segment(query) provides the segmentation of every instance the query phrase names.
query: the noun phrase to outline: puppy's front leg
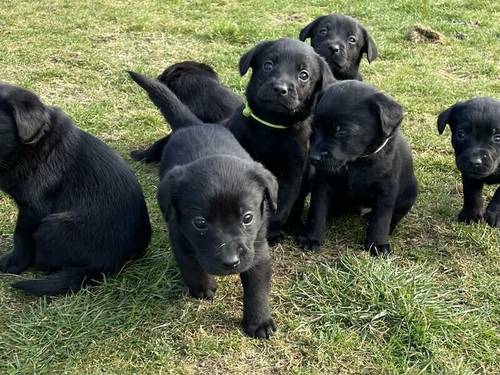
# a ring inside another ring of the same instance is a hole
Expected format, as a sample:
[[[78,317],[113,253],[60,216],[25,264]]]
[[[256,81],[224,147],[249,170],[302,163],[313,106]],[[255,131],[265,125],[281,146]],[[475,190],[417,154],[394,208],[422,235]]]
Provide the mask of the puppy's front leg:
[[[324,239],[324,235],[327,222],[331,198],[331,190],[327,176],[319,172],[318,171],[314,178],[311,195],[311,201],[306,226],[305,233],[299,237],[299,243],[302,249],[306,251],[318,251]]]
[[[485,212],[484,217],[485,221],[491,226],[496,228],[500,228],[500,186],[496,191],[494,195]]]
[[[365,249],[370,251],[370,254],[374,256],[383,255],[387,255],[391,252],[389,241],[390,226],[395,205],[396,195],[394,191],[382,192],[377,199],[369,220],[365,242]]]
[[[482,205],[483,201],[482,196],[483,182],[476,179],[471,179],[466,177],[462,175],[463,188],[464,194],[464,203],[462,211],[459,213],[458,218],[459,221],[464,222],[468,224],[481,221],[482,217]]]
[[[17,220],[14,236],[14,250],[0,259],[0,271],[14,274],[18,274],[24,271],[32,264],[36,247],[33,235],[38,225],[38,221],[27,209],[20,209]]]
[[[271,263],[270,258],[266,258],[247,271],[240,274],[241,279],[244,290],[244,300],[243,321],[244,329],[247,335],[257,338],[262,338],[269,339],[277,328],[270,314],[269,303],[269,296],[271,273]]]

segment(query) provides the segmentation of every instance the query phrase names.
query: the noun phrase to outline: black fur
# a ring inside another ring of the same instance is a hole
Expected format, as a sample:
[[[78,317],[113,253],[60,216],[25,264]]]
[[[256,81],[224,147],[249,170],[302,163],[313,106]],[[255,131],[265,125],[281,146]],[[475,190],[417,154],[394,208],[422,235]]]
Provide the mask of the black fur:
[[[240,274],[244,290],[244,305],[243,320],[245,332],[252,337],[269,338],[277,328],[270,315],[268,299],[271,273],[271,264],[266,234],[268,222],[268,203],[274,211],[276,207],[278,186],[275,177],[260,164],[253,161],[249,154],[242,148],[228,129],[216,124],[201,124],[167,87],[144,76],[131,72],[131,77],[148,92],[174,130],[164,149],[160,165],[160,183],[158,198],[161,209],[168,224],[171,244],[184,281],[194,298],[212,298],[216,290],[216,282],[212,275]],[[251,215],[251,222],[245,222]]]
[[[114,274],[120,271],[127,261],[142,255],[149,244],[151,229],[143,194],[136,178],[121,158],[101,141],[75,127],[71,120],[60,109],[45,106],[36,95],[26,90],[2,83],[0,87],[0,188],[12,198],[18,206],[19,212],[14,237],[14,250],[0,259],[0,272],[19,274],[32,266],[40,270],[52,272],[46,279],[22,281],[12,285],[17,288],[36,295],[55,295],[77,290],[95,279],[101,279],[103,274]]]
[[[184,61],[170,66],[161,74],[157,78],[160,82],[168,86],[179,99],[202,121],[206,123],[220,123],[230,117],[234,110],[242,105],[242,99],[227,87],[221,84],[215,71],[209,65],[192,61]],[[163,148],[168,140],[168,135],[157,141],[146,149],[133,151],[131,155],[135,160],[147,162],[147,163],[160,161]]]
[[[303,41],[309,38],[311,39],[311,44],[318,54],[324,57],[328,63],[336,79],[341,80],[351,79],[362,80],[362,76],[359,73],[359,67],[363,54],[366,54],[368,62],[371,62],[377,58],[378,54],[376,45],[366,29],[351,17],[340,14],[332,14],[319,17],[303,28],[300,33],[299,39]]]
[[[438,130],[441,135],[448,123],[452,132],[452,143],[455,153],[456,164],[462,175],[464,198],[463,208],[458,217],[460,221],[467,223],[478,222],[484,219],[489,226],[500,228],[500,186],[496,191],[491,201],[483,214],[483,204],[482,191],[484,184],[500,184],[500,101],[487,97],[481,97],[458,103],[452,106],[440,114],[438,120]]]
[[[402,107],[391,98],[379,92],[372,87],[357,81],[344,81],[329,88],[319,100],[314,117],[314,131],[311,144],[310,158],[316,169],[312,190],[311,203],[305,234],[300,238],[301,246],[306,250],[318,250],[323,240],[328,214],[372,209],[366,234],[365,248],[370,250],[372,255],[387,254],[391,251],[388,238],[399,222],[411,208],[417,196],[417,182],[413,171],[411,151],[399,131],[403,115]]]

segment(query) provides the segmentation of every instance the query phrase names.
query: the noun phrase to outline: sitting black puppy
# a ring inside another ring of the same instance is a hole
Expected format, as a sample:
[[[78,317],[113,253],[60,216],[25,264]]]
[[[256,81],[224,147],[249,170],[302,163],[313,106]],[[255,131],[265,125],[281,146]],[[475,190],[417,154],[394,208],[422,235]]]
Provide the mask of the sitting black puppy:
[[[316,108],[314,118],[314,130],[310,152],[310,158],[316,169],[312,190],[311,203],[305,234],[300,238],[301,246],[306,250],[318,250],[323,240],[328,214],[372,209],[366,234],[365,247],[374,255],[390,253],[388,236],[413,205],[417,194],[417,182],[413,171],[411,151],[398,130],[404,115],[401,106],[392,99],[368,85],[357,81],[344,81],[329,88],[321,97]]]
[[[14,250],[0,259],[0,272],[19,274],[31,266],[44,271],[53,272],[46,279],[15,282],[14,287],[36,295],[55,295],[77,290],[94,279],[102,279],[102,274],[111,274],[119,272],[126,262],[143,254],[149,243],[151,231],[146,205],[141,189],[136,178],[123,160],[104,143],[75,127],[71,120],[60,109],[45,106],[34,94],[24,89],[1,83],[0,91],[0,188],[14,199],[19,210],[14,236]]]
[[[370,63],[377,58],[378,52],[375,43],[365,28],[358,23],[354,18],[340,14],[332,14],[319,17],[303,28],[300,33],[299,38],[302,42],[311,37],[311,44],[318,54],[324,57],[328,63],[336,79],[341,80],[353,79],[358,80],[362,80],[361,76],[358,72],[362,56],[365,52]]]
[[[242,105],[242,99],[227,87],[220,83],[217,73],[209,65],[192,61],[186,61],[174,64],[165,69],[163,73],[158,76],[157,80],[168,86],[181,101],[202,121],[208,123],[220,123],[228,119],[236,109]],[[143,161],[147,163],[160,161],[163,148],[169,138],[166,136],[144,150],[138,150],[131,152],[131,156],[136,160]]]
[[[250,336],[260,338],[269,338],[277,328],[269,312],[268,296],[270,287],[271,263],[266,235],[268,222],[267,204],[276,209],[278,186],[275,177],[260,164],[254,161],[240,145],[229,130],[220,125],[204,124],[191,113],[166,86],[139,74],[131,72],[131,77],[142,87],[156,94],[151,98],[161,98],[161,111],[174,130],[164,149],[160,165],[160,185],[158,195],[159,203],[168,225],[171,244],[184,281],[194,298],[212,298],[216,289],[216,283],[212,275],[240,274],[244,290],[244,306],[243,319],[245,332]]]
[[[443,133],[445,126],[449,123],[452,133],[452,143],[455,153],[456,164],[462,175],[464,198],[463,208],[458,217],[460,221],[468,223],[477,222],[483,219],[492,227],[500,228],[500,188],[497,189],[483,216],[483,207],[482,190],[484,184],[500,184],[500,101],[487,97],[481,97],[458,103],[452,106],[440,114],[437,123],[439,134]]]
[[[278,212],[271,218],[268,239],[272,245],[280,241],[284,238],[284,227],[287,222],[293,227],[298,227],[307,189],[302,186],[304,176],[309,176],[309,166],[307,158],[311,128],[312,113],[318,94],[326,87],[335,81],[331,72],[323,58],[316,53],[311,47],[297,40],[289,39],[281,39],[261,43],[243,55],[239,63],[240,74],[244,76],[251,66],[252,74],[246,92],[248,105],[235,111],[225,124],[245,149],[255,160],[260,162],[279,179]],[[141,86],[146,90],[154,103],[163,111],[162,106],[170,106],[169,97],[158,95],[157,85],[150,86],[148,82],[143,82]]]

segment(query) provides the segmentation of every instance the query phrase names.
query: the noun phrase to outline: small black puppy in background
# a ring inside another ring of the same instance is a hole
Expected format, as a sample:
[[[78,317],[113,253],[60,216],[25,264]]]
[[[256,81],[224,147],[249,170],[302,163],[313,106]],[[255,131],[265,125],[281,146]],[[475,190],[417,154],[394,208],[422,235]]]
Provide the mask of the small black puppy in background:
[[[184,281],[194,298],[212,298],[216,290],[216,282],[212,275],[240,274],[244,290],[244,305],[243,320],[245,332],[250,336],[260,338],[269,338],[277,328],[270,314],[268,298],[270,286],[271,264],[266,234],[268,223],[268,205],[276,211],[278,185],[275,177],[260,164],[254,161],[225,127],[215,124],[204,124],[189,111],[168,88],[158,82],[136,73],[130,72],[131,78],[148,92],[174,130],[164,149],[160,165],[160,181],[158,200],[169,229],[171,244]]]
[[[371,212],[366,233],[365,247],[373,255],[384,255],[390,253],[389,236],[399,222],[408,212],[414,203],[417,195],[417,183],[413,170],[411,151],[399,130],[403,117],[402,107],[390,97],[363,83],[356,81],[343,81],[329,88],[320,98],[315,111],[313,127],[314,131],[311,143],[310,158],[316,169],[312,190],[311,202],[305,234],[300,238],[301,246],[306,250],[319,250],[324,237],[325,227],[329,214],[349,211],[362,212],[370,208]]]
[[[332,14],[330,15],[320,16],[302,29],[299,35],[301,42],[311,37],[311,44],[318,54],[324,57],[328,63],[336,79],[341,80],[353,79],[358,80],[363,80],[358,71],[363,54],[366,54],[369,63],[376,59],[378,55],[377,47],[367,30],[354,19],[348,16],[340,14]]]
[[[173,93],[202,121],[208,123],[220,123],[228,119],[235,110],[243,104],[242,99],[227,87],[220,83],[218,75],[209,65],[193,61],[184,61],[172,65],[166,68],[163,73],[158,76],[157,80],[168,86]],[[131,152],[132,158],[138,161],[143,161],[147,163],[156,162],[160,161],[163,148],[168,140],[168,136],[165,136],[144,150],[138,150]]]
[[[94,279],[102,279],[103,274],[113,274],[119,272],[126,262],[143,254],[150,241],[151,229],[145,201],[137,179],[120,156],[99,140],[75,127],[71,120],[60,109],[45,106],[35,94],[16,86],[0,83],[0,189],[13,198],[19,210],[14,236],[14,250],[0,259],[0,272],[18,274],[33,266],[37,269],[51,273],[46,279],[16,282],[13,287],[37,295],[55,295],[77,290]]]
[[[452,143],[455,153],[456,164],[462,175],[464,198],[463,208],[458,217],[460,221],[468,223],[478,222],[484,218],[489,226],[500,228],[500,188],[497,189],[483,216],[483,204],[482,191],[484,184],[500,184],[500,101],[487,97],[481,97],[457,103],[440,114],[437,123],[439,134],[443,133],[445,126],[449,123],[452,134]]]

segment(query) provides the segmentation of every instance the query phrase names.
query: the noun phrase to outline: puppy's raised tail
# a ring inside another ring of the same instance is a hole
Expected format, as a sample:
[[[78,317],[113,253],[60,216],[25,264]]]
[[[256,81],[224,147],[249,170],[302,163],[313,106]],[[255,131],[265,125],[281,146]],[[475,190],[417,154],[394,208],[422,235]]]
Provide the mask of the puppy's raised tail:
[[[101,281],[104,277],[103,273],[82,268],[70,268],[48,275],[48,277],[44,279],[40,279],[21,281],[13,284],[12,287],[37,296],[52,296],[64,294],[71,292],[75,292],[79,290],[83,287]]]
[[[174,130],[188,126],[202,124],[203,122],[191,112],[189,108],[181,102],[177,96],[165,85],[158,81],[138,73],[130,71],[128,71],[129,74],[134,81],[145,90],[152,101],[160,111],[164,117],[170,124]]]

